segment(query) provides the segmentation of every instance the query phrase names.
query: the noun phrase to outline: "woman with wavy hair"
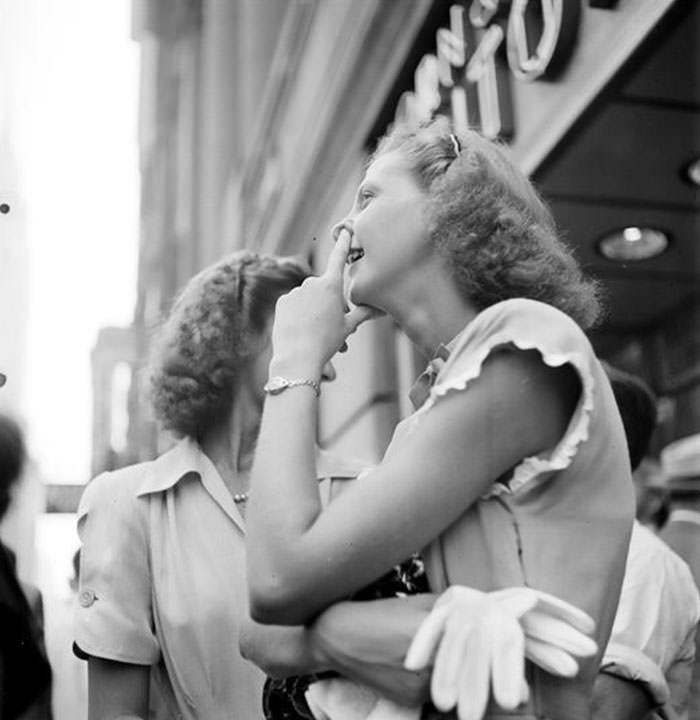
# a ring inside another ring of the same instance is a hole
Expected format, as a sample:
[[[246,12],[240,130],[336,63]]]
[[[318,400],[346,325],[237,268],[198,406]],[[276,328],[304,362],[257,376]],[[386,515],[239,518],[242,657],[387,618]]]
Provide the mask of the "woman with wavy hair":
[[[590,716],[592,686],[617,607],[633,516],[633,495],[624,432],[608,380],[584,333],[600,315],[598,293],[559,238],[549,211],[501,146],[471,132],[457,135],[440,119],[423,127],[393,130],[380,143],[359,186],[352,210],[335,229],[336,242],[325,273],[289,293],[277,304],[268,390],[253,469],[248,519],[247,556],[252,616],[261,623],[306,624],[329,606],[367,584],[411,553],[421,549],[432,592],[439,593],[456,584],[485,593],[524,587],[551,594],[580,608],[594,620],[598,652],[582,660],[576,674],[562,678],[528,660],[524,674],[529,690],[504,709],[486,695],[465,716],[582,719]],[[313,471],[313,433],[317,411],[316,396],[298,381],[318,379],[323,367],[357,327],[379,311],[390,315],[430,362],[434,382],[415,395],[418,410],[398,426],[381,464],[359,478],[327,506],[322,505]],[[485,662],[467,667],[459,695],[482,686]],[[470,644],[465,629],[453,643]],[[440,702],[442,712],[456,703]]]
[[[76,651],[88,660],[90,719],[97,720],[119,716],[216,720],[220,718],[262,718],[261,697],[265,675],[238,652],[238,634],[242,619],[248,616],[244,566],[244,514],[251,465],[263,402],[263,386],[271,354],[270,329],[275,303],[280,296],[300,284],[310,271],[298,260],[261,256],[245,251],[228,256],[192,278],[177,299],[155,343],[151,368],[153,405],[160,424],[180,439],[174,447],[153,461],[101,474],[88,484],[78,510],[78,527],[82,543],[75,631]],[[325,369],[324,380],[332,376],[332,368]]]

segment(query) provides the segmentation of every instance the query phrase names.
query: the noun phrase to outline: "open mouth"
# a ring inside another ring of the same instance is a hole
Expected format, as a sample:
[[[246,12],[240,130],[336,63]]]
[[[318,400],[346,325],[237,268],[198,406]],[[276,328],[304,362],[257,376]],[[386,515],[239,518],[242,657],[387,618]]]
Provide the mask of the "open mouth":
[[[364,256],[364,250],[360,248],[351,248],[348,253],[346,261],[348,265],[352,265],[359,260]]]

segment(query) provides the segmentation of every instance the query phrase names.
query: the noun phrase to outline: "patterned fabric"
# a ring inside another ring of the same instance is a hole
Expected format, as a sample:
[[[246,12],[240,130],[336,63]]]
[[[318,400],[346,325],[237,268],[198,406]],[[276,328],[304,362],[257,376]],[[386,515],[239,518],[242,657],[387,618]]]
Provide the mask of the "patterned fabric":
[[[305,691],[311,683],[324,678],[333,677],[337,673],[330,672],[314,675],[293,676],[283,679],[267,678],[263,692],[263,709],[266,720],[315,720],[305,700]],[[368,601],[430,592],[422,561],[419,556],[414,555],[402,564],[394,568],[378,580],[350,597],[355,601]]]

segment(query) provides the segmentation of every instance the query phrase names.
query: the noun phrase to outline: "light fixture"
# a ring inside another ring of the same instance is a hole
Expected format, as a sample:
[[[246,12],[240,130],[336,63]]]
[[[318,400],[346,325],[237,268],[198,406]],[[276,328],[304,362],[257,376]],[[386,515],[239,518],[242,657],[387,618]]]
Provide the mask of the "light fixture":
[[[687,164],[682,171],[682,176],[685,181],[689,182],[697,187],[700,187],[700,155]]]
[[[598,252],[604,257],[610,260],[620,262],[631,262],[644,260],[658,256],[666,250],[669,244],[669,236],[664,232],[658,229],[647,227],[630,226],[610,232],[597,241]]]

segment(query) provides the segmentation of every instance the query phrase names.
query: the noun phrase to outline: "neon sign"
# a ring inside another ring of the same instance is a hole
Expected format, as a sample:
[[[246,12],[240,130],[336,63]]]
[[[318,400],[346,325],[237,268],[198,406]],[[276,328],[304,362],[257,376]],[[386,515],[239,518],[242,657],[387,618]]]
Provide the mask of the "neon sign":
[[[415,72],[413,90],[402,94],[395,113],[396,122],[427,120],[438,114],[449,115],[457,131],[476,126],[486,137],[510,139],[514,131],[511,91],[511,79],[523,82],[554,79],[566,66],[574,52],[580,21],[580,0],[472,0],[472,3],[453,4],[449,9],[450,27],[437,30],[435,54],[424,55]]]

